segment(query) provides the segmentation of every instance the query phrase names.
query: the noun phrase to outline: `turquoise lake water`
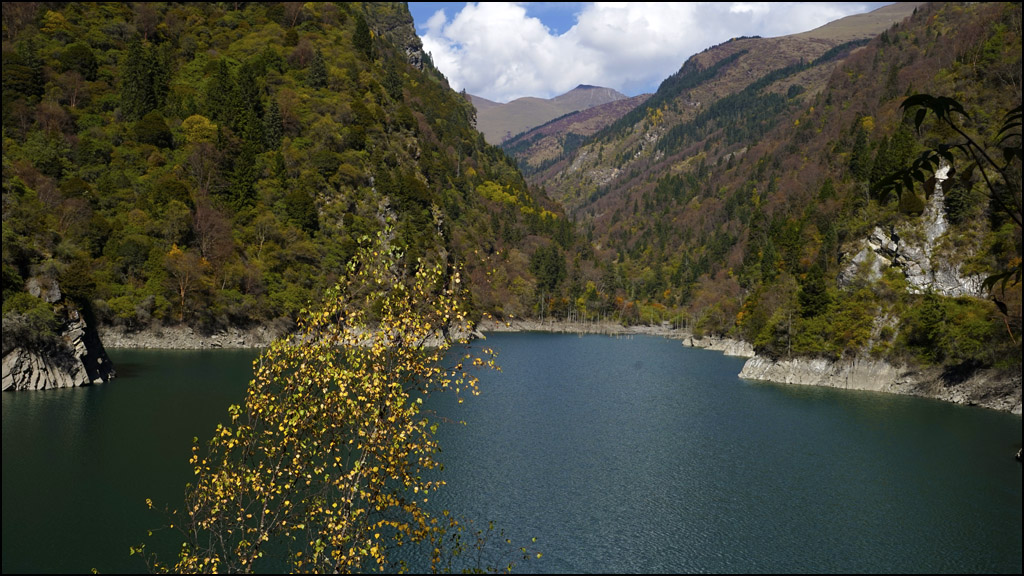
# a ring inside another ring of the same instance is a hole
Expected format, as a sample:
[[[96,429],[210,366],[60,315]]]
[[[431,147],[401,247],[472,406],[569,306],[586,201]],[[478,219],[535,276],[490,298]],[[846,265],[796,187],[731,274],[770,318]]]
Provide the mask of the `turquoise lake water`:
[[[916,398],[860,392],[748,382],[736,377],[744,361],[653,337],[623,338],[525,333],[492,335],[485,343],[498,351],[502,372],[481,372],[481,394],[459,405],[447,397],[432,397],[427,405],[448,421],[439,431],[446,485],[431,502],[482,525],[493,520],[512,541],[544,556],[515,567],[526,572],[1022,572],[1022,466],[1012,458],[1021,442],[1021,417]],[[147,497],[158,503],[179,503],[190,472],[187,462],[193,437],[208,438],[229,404],[242,401],[255,351],[170,352],[114,350],[118,378],[105,385],[81,389],[3,394],[3,572],[134,572],[145,567],[127,551],[163,520],[144,506]],[[500,564],[507,551],[495,545],[486,549],[483,562]]]

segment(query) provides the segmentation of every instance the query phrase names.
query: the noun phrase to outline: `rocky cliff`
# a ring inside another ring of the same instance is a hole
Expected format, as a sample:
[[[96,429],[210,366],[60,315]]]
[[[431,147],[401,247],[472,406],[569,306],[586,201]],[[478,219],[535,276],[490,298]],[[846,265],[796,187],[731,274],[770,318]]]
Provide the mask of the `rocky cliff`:
[[[994,370],[986,370],[975,372],[965,377],[939,369],[933,370],[917,370],[894,366],[883,361],[864,358],[832,360],[817,358],[802,358],[775,360],[761,356],[754,356],[746,362],[739,376],[744,379],[803,385],[825,386],[837,388],[906,394],[933,398],[964,405],[974,405],[1022,414],[1021,375],[1004,374]]]
[[[116,374],[94,327],[90,326],[74,306],[62,298],[59,287],[55,281],[31,279],[27,287],[30,293],[52,305],[61,325],[55,338],[42,342],[9,341],[6,323],[10,320],[5,317],[5,338],[2,365],[2,390],[39,390],[83,386],[107,382]]]
[[[847,287],[859,273],[865,275],[869,281],[877,281],[885,270],[891,267],[899,269],[907,279],[908,287],[912,292],[923,293],[930,292],[950,297],[967,296],[984,297],[983,276],[964,274],[959,263],[950,259],[942,248],[942,241],[949,230],[944,208],[944,186],[950,167],[944,166],[936,172],[932,192],[919,219],[910,221],[900,226],[887,228],[875,227],[871,234],[848,250],[838,280],[840,286]],[[960,259],[971,256],[969,249],[967,255],[961,254]]]

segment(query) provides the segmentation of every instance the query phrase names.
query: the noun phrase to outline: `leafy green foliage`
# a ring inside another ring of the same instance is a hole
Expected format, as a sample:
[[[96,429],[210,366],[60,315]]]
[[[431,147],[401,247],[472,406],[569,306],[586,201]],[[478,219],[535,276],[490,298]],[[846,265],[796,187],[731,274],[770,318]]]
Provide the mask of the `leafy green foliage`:
[[[548,294],[555,292],[561,283],[566,277],[566,269],[564,255],[557,245],[539,246],[530,259],[530,270],[537,278],[537,289]]]
[[[135,137],[140,143],[147,144],[161,148],[169,148],[173,146],[173,136],[162,115],[158,112],[154,110],[149,112],[138,121],[134,125],[133,129]]]
[[[943,187],[947,227],[916,221],[921,214],[935,215],[935,190],[928,169],[911,182],[914,194],[897,195],[883,184],[888,174],[913,162],[921,150],[964,139],[929,110],[920,126],[930,138],[915,135],[917,108],[900,108],[904,96],[919,91],[954,94],[974,116],[966,120],[949,104],[944,110],[967,135],[987,143],[990,156],[1001,164],[1016,157],[1014,150],[1000,151],[1017,143],[1019,115],[1000,115],[1019,106],[1012,78],[1018,77],[1020,34],[1004,22],[1019,21],[1019,5],[974,4],[967,6],[929,5],[876,39],[829,47],[798,38],[734,40],[695,56],[646,103],[594,138],[571,144],[576,150],[532,177],[564,201],[580,226],[580,237],[593,241],[594,262],[581,261],[579,287],[594,282],[600,305],[568,305],[593,317],[609,314],[625,322],[646,322],[649,311],[665,309],[649,318],[663,318],[698,332],[740,336],[770,356],[808,355],[835,358],[871,354],[892,360],[942,364],[958,361],[955,353],[933,360],[912,352],[903,332],[919,297],[905,280],[906,260],[864,242],[878,231],[882,238],[898,230],[907,243],[944,229],[945,233],[927,240],[930,261],[969,277],[1020,264],[1020,230],[998,204],[1012,207],[1020,189],[1019,168],[1011,167],[994,200],[984,180],[996,173],[954,151],[958,171]],[[1020,340],[1019,298],[1009,289],[997,295],[1009,314],[1000,318],[997,304],[977,300],[977,320],[995,328],[984,332],[991,348],[1013,357]],[[573,267],[563,287],[571,293]],[[991,366],[994,355],[977,363]],[[512,145],[530,146],[526,138]]]
[[[45,346],[55,341],[55,334],[61,324],[56,316],[52,305],[36,297],[24,292],[16,292],[3,299],[3,347],[5,355],[9,346],[33,346],[38,347]]]
[[[25,5],[12,12],[34,25],[10,27],[3,68],[4,265],[26,279],[43,263],[62,271],[74,265],[82,302],[93,305],[99,321],[139,328],[158,323],[186,322],[208,330],[257,325],[292,316],[336,281],[361,236],[374,234],[386,219],[396,220],[397,241],[410,254],[436,254],[441,247],[453,262],[463,262],[479,312],[501,306],[503,289],[485,280],[504,255],[513,255],[509,278],[531,295],[535,283],[527,264],[535,239],[551,240],[562,227],[557,210],[529,188],[506,155],[485,143],[471,125],[472,109],[428,63],[414,68],[406,52],[418,46],[409,12],[397,4],[241,4],[233,5]],[[516,211],[473,192],[489,181],[516,200]],[[486,258],[473,253],[486,244]]]
[[[98,64],[94,53],[88,44],[79,42],[70,45],[60,54],[59,58],[62,66],[65,71],[77,71],[86,81],[93,81],[97,80]]]
[[[1000,358],[992,348],[991,342],[1002,338],[999,325],[990,321],[993,314],[991,306],[965,298],[947,299],[927,294],[917,300],[909,312],[904,318],[900,333],[901,340],[919,361],[929,364],[937,364],[985,366],[1002,365],[1012,366],[1013,358]]]

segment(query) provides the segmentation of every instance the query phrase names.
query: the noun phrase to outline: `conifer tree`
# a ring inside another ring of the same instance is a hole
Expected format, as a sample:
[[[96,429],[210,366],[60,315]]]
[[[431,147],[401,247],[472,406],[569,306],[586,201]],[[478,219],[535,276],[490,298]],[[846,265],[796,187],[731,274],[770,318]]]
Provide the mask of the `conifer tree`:
[[[313,58],[311,62],[308,80],[310,87],[315,88],[322,88],[326,87],[328,83],[328,79],[326,67],[321,51],[317,49],[314,54]]]
[[[257,66],[251,62],[247,62],[238,69],[231,95],[231,104],[235,125],[232,127],[239,128],[247,121],[249,111],[253,112],[258,118],[263,116],[261,88],[259,78],[262,74],[257,70]]]
[[[147,58],[146,51],[140,40],[136,38],[129,45],[121,64],[122,73],[121,86],[121,107],[124,117],[129,120],[138,120],[157,106],[152,84],[149,58]]]
[[[363,14],[357,14],[356,19],[356,25],[353,40],[354,45],[357,51],[362,54],[368,59],[372,59],[373,47],[373,41],[371,32]]]
[[[234,83],[229,66],[225,59],[221,59],[214,75],[207,83],[206,92],[206,104],[210,117],[219,124],[230,123],[232,116],[232,101],[234,89]]]
[[[264,135],[264,140],[266,149],[271,150],[276,150],[281,146],[283,135],[283,122],[279,107],[275,98],[271,98],[269,105],[263,119]]]
[[[798,294],[801,316],[805,318],[813,318],[826,312],[831,302],[831,297],[828,292],[828,287],[822,269],[818,264],[814,264],[800,283],[800,290]]]
[[[153,97],[154,108],[161,108],[165,105],[167,97],[170,91],[170,83],[172,75],[172,59],[171,46],[167,43],[159,47],[152,46],[146,50],[147,64],[149,72],[149,81]]]

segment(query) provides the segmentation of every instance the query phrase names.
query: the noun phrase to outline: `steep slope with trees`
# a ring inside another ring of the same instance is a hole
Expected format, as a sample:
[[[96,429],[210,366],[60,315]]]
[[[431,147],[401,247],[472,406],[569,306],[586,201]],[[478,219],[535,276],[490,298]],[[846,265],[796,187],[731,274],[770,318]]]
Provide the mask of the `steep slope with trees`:
[[[954,96],[971,115],[963,127],[992,152],[1006,113],[1020,105],[1020,8],[1013,4],[943,4],[920,6],[906,22],[886,27],[875,39],[814,45],[808,37],[736,39],[693,57],[644,104],[580,146],[565,168],[544,182],[550,195],[563,201],[594,246],[595,264],[578,285],[591,281],[595,294],[567,294],[568,304],[634,321],[673,321],[701,334],[724,334],[748,340],[765,357],[878,358],[924,366],[944,366],[950,379],[992,365],[1019,373],[1020,286],[989,294],[981,288],[985,276],[1014,266],[1021,254],[1020,226],[997,205],[1020,206],[1019,159],[995,197],[986,193],[983,172],[965,165],[939,189],[921,186],[898,197],[879,186],[888,174],[912,163],[922,149],[958,135],[941,124],[919,137],[913,121],[918,111],[900,108],[906,96],[920,92]]]
[[[396,240],[412,261],[431,253],[466,264],[477,313],[502,305],[527,309],[507,292],[510,285],[533,292],[527,254],[569,231],[553,204],[531,192],[514,165],[499,148],[489,146],[472,126],[473,107],[453,91],[423,52],[406,7],[402,3],[78,4],[21,3],[4,7],[3,76],[3,278],[5,340],[9,322],[47,307],[24,289],[31,278],[57,281],[67,300],[102,323],[135,330],[161,325],[188,325],[208,331],[232,327],[274,326],[277,332],[288,329],[299,311],[337,281],[361,237],[374,235],[388,218],[395,220]],[[500,265],[503,283],[490,282],[487,274]],[[51,322],[28,323],[39,331],[51,330]]]
[[[510,138],[501,144],[502,148],[515,159],[528,182],[535,183],[543,182],[547,179],[543,172],[555,173],[564,168],[564,163],[586,139],[615,122],[648,99],[651,94],[643,94],[630,98],[622,99],[581,110],[572,112]]]

